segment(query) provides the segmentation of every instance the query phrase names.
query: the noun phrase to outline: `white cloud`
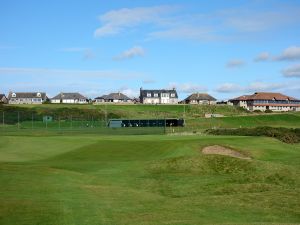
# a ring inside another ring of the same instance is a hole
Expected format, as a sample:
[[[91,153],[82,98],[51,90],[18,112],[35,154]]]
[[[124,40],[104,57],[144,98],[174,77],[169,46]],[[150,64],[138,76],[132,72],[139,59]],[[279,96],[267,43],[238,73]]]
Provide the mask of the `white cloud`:
[[[281,55],[278,56],[274,58],[274,60],[283,61],[289,61],[300,60],[300,47],[294,46],[292,46],[284,50],[281,54]]]
[[[245,62],[243,60],[237,59],[232,59],[234,60],[230,60],[226,65],[226,67],[230,68],[234,68],[241,67],[245,65]]]
[[[167,88],[170,89],[175,88],[178,92],[185,93],[204,92],[208,91],[207,90],[207,88],[201,85],[196,84],[192,83],[183,83],[179,84],[175,82],[172,82],[171,84],[170,82]]]
[[[128,8],[124,8],[117,10],[113,10],[108,12],[104,14],[99,17],[102,24],[102,26],[94,31],[94,37],[101,37],[118,34],[126,29],[141,25],[147,23],[158,23],[158,20],[163,16],[173,11],[177,7],[171,6],[155,6],[153,7],[146,7]]]
[[[122,86],[119,90],[120,92],[126,95],[131,98],[138,97],[139,95],[139,90],[130,88],[125,86],[123,88]]]
[[[229,83],[225,83],[216,88],[216,91],[220,93],[230,93],[245,92],[247,93],[259,91],[274,91],[278,90],[287,86],[286,84],[280,83],[275,83],[257,82],[253,82],[248,85],[244,86],[238,85],[240,84]]]
[[[288,24],[296,24],[294,19],[299,19],[299,15],[300,11],[297,7],[293,9],[291,8],[278,7],[264,11],[256,10],[253,8],[239,7],[241,8],[226,9],[220,12],[220,18],[222,18],[224,25],[233,29],[240,32],[246,32],[248,33],[257,32],[274,29],[275,28],[281,27]]]
[[[109,11],[103,14],[99,17],[101,25],[94,33],[94,37],[102,37],[116,35],[124,32],[137,31],[141,25],[147,25],[147,29],[140,30],[146,38],[150,40],[154,38],[191,39],[201,41],[230,40],[236,40],[237,38],[250,37],[248,34],[269,31],[281,31],[281,27],[296,25],[300,18],[300,8],[294,5],[284,7],[277,5],[273,5],[267,10],[262,11],[257,9],[255,4],[248,3],[238,7],[225,9],[221,11],[214,11],[203,14],[186,12],[184,7],[174,6],[168,5],[147,7],[125,8]]]
[[[190,25],[180,25],[173,28],[171,28],[159,31],[156,31],[149,34],[150,39],[155,38],[162,38],[181,39],[185,39],[204,40],[211,40],[216,38],[212,33],[212,29],[205,27],[197,27]]]
[[[152,84],[158,82],[156,80],[150,79],[146,79],[142,81],[144,84]]]
[[[116,60],[121,60],[128,59],[139,56],[144,56],[145,52],[145,51],[142,47],[138,46],[135,46],[123,52],[119,55],[113,58]]]
[[[300,79],[300,64],[295,64],[297,65],[293,65],[283,70],[282,71],[283,76],[288,77],[299,77]]]
[[[267,52],[263,52],[261,53],[255,57],[254,61],[256,62],[267,61],[270,59],[270,54]]]
[[[91,50],[93,49],[82,47],[72,47],[68,48],[64,48],[60,49],[61,52],[74,53],[81,53],[82,55],[83,60],[89,60],[95,58],[95,53]]]
[[[241,91],[241,86],[237,84],[229,83],[225,83],[223,84],[222,84],[216,88],[216,91],[222,93],[228,93],[237,92]]]

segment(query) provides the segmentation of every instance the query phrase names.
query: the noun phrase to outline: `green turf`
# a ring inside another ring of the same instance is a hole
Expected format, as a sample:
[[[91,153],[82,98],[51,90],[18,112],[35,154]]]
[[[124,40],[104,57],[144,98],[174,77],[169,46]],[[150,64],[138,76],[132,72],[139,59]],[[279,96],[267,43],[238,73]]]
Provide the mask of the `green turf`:
[[[52,225],[83,224],[125,225],[176,224],[181,225],[210,224],[300,224],[300,144],[288,145],[272,138],[256,137],[192,136],[101,136],[97,135],[41,136],[0,136],[0,224],[32,225],[39,224]],[[204,146],[214,144],[225,145],[250,155],[253,159],[249,161],[222,156],[202,155],[199,150]]]

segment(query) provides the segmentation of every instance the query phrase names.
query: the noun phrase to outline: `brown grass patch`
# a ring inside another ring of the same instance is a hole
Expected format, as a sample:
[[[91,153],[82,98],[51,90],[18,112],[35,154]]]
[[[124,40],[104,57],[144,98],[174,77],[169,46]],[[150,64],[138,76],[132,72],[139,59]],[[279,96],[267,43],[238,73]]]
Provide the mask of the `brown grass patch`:
[[[203,148],[202,151],[203,154],[212,154],[228,156],[241,159],[250,160],[251,158],[237,151],[221,146],[217,145],[212,145],[214,146],[208,146]]]

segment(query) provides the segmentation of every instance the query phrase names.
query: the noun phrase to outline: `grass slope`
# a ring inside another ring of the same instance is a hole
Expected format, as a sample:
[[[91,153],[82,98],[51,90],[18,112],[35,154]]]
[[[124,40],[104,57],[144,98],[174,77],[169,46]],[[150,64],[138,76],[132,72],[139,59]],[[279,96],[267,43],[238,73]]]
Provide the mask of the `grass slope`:
[[[40,137],[21,136],[0,136],[0,224],[47,224],[51,225],[78,224],[101,224],[110,225],[143,224],[147,225],[154,224],[270,224],[300,224],[300,144],[288,145],[274,139],[261,137],[188,136],[99,136],[94,135]],[[204,146],[214,144],[225,145],[249,154],[254,160],[248,161],[222,156],[202,155],[199,150]]]
[[[4,122],[9,125],[6,129],[26,128],[33,129],[76,129],[97,128],[106,126],[105,119],[116,118],[138,119],[139,118],[184,118],[186,119],[186,129],[180,129],[189,131],[196,130],[202,130],[212,128],[228,128],[251,127],[264,126],[281,127],[300,128],[300,113],[296,112],[271,114],[262,113],[258,114],[246,112],[244,110],[230,106],[221,106],[189,105],[185,106],[181,105],[95,105],[88,105],[44,104],[42,105],[22,105],[16,106],[8,105],[0,106],[0,116],[3,116],[2,111],[4,111]],[[204,113],[219,113],[225,115],[225,117],[217,118],[204,118]],[[43,120],[43,115],[49,115],[53,116],[53,121],[46,124]],[[0,128],[3,126],[1,122]],[[16,124],[20,122],[19,126]]]

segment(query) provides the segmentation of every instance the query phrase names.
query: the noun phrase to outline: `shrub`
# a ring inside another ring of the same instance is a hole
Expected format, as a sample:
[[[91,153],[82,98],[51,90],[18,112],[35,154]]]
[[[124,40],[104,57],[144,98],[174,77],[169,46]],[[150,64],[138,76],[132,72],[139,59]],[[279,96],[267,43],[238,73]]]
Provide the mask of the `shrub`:
[[[265,110],[265,113],[272,113],[273,111],[269,109]]]
[[[300,130],[299,128],[295,129],[284,128],[264,127],[258,127],[254,128],[248,128],[228,129],[210,129],[206,131],[206,133],[214,135],[226,135],[247,136],[263,136],[272,137],[277,139],[286,143],[299,143],[300,141]]]

